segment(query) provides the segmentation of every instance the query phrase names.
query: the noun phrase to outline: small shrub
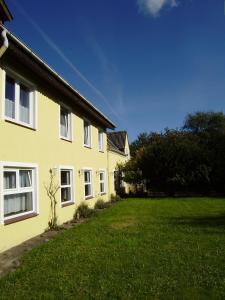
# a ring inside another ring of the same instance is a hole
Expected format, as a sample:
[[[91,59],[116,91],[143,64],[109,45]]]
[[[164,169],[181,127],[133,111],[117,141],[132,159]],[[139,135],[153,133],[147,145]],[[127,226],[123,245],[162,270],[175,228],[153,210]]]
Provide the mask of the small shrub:
[[[109,202],[104,202],[102,199],[98,199],[96,203],[95,204],[94,208],[97,209],[103,209],[108,207],[109,206]]]
[[[85,203],[83,203],[79,205],[76,210],[74,215],[74,219],[78,219],[76,220],[83,218],[88,218],[90,217],[94,214],[94,210],[88,207],[89,206]]]
[[[117,202],[121,200],[121,197],[118,195],[111,194],[110,200],[112,203]]]

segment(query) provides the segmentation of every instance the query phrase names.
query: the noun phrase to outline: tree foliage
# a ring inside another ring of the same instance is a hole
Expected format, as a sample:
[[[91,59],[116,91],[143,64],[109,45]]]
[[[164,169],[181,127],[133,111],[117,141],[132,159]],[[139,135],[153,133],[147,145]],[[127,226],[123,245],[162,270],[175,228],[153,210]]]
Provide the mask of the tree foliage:
[[[185,192],[196,191],[206,193],[210,191],[225,192],[225,116],[223,113],[203,112],[199,112],[194,114],[189,114],[186,118],[183,126],[180,130],[166,129],[161,133],[152,132],[150,133],[143,133],[138,136],[137,140],[132,143],[132,158],[124,167],[124,180],[131,183],[140,183],[143,179],[148,185],[148,189],[166,192],[170,194],[181,191]]]

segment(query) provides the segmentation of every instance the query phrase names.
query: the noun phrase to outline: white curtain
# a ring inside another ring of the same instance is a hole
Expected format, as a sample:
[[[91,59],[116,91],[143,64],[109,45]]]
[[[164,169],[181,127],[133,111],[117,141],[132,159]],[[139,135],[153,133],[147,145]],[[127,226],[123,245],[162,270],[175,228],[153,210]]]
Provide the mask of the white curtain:
[[[69,187],[65,188],[61,188],[61,201],[63,202],[70,201],[71,199],[71,188]]]
[[[68,137],[68,114],[61,110],[60,119],[60,124],[61,136],[66,137]]]
[[[4,189],[11,189],[16,188],[16,172],[5,171],[4,174]]]
[[[99,149],[102,150],[103,150],[103,133],[100,131],[98,135]]]
[[[6,97],[5,102],[5,113],[6,117],[8,117],[14,119],[15,117],[15,100],[13,99],[7,99]]]
[[[30,187],[32,185],[31,178],[31,172],[33,171],[29,170],[20,170],[19,174],[20,180],[20,187]]]
[[[90,144],[89,139],[89,124],[85,122],[84,125],[84,143],[85,145],[89,145]]]
[[[19,104],[20,121],[21,121],[28,124],[30,123],[30,116],[29,118],[30,112],[30,107],[29,98],[30,92],[25,87],[21,86],[20,87],[20,106]]]
[[[5,217],[19,213],[30,211],[32,211],[33,207],[32,194],[32,192],[28,192],[30,193],[25,193],[9,195],[5,195],[4,198],[4,215]]]

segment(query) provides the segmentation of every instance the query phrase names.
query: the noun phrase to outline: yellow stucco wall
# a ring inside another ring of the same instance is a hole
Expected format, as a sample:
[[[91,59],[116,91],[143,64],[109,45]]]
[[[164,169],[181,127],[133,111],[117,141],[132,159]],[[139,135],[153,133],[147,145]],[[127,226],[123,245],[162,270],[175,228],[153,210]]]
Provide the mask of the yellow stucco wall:
[[[110,162],[108,162],[108,158],[106,134],[104,132],[104,153],[98,151],[98,128],[92,125],[92,149],[83,147],[83,119],[74,113],[72,115],[73,142],[69,142],[59,138],[59,104],[49,99],[43,94],[37,91],[37,130],[33,130],[4,120],[2,112],[2,92],[0,102],[0,135],[1,139],[0,146],[0,161],[28,163],[34,163],[38,165],[38,174],[39,184],[38,189],[39,215],[35,217],[8,225],[0,224],[0,252],[5,250],[41,233],[47,228],[50,214],[50,201],[46,194],[44,185],[49,182],[49,169],[65,165],[70,166],[74,168],[74,184],[75,204],[62,208],[59,199],[59,191],[57,195],[58,202],[57,207],[57,213],[59,224],[72,219],[74,213],[77,206],[83,201],[93,207],[95,202],[99,198],[103,198],[106,202],[109,198],[109,194],[113,192],[113,176],[106,177],[106,195],[100,197],[99,169],[105,169],[107,176],[113,168],[118,155],[110,154]],[[84,176],[78,171],[85,167],[93,168],[93,188],[94,198],[90,200],[85,200],[84,193]],[[0,93],[3,89],[3,72],[0,68]],[[111,167],[108,171],[108,163]]]
[[[130,153],[128,139],[126,136],[126,142],[125,147],[127,155],[123,155],[119,154],[116,152],[112,151],[108,151],[108,166],[109,180],[108,184],[109,188],[109,193],[111,194],[115,194],[114,181],[114,171],[116,170],[117,166],[117,164],[123,164],[129,160],[130,158]],[[125,188],[126,193],[130,192],[129,191],[129,185],[125,183],[123,183],[123,185]]]

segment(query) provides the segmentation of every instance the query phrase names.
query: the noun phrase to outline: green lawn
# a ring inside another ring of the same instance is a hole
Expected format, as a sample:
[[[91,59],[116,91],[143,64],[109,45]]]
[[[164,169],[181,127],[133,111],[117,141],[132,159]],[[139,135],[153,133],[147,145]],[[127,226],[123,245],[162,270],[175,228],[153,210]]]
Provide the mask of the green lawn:
[[[134,199],[125,200],[105,210],[86,222],[61,233],[49,242],[33,250],[23,257],[21,265],[17,271],[0,280],[0,299],[161,299],[225,299],[225,199],[193,199],[166,199],[162,200]]]

